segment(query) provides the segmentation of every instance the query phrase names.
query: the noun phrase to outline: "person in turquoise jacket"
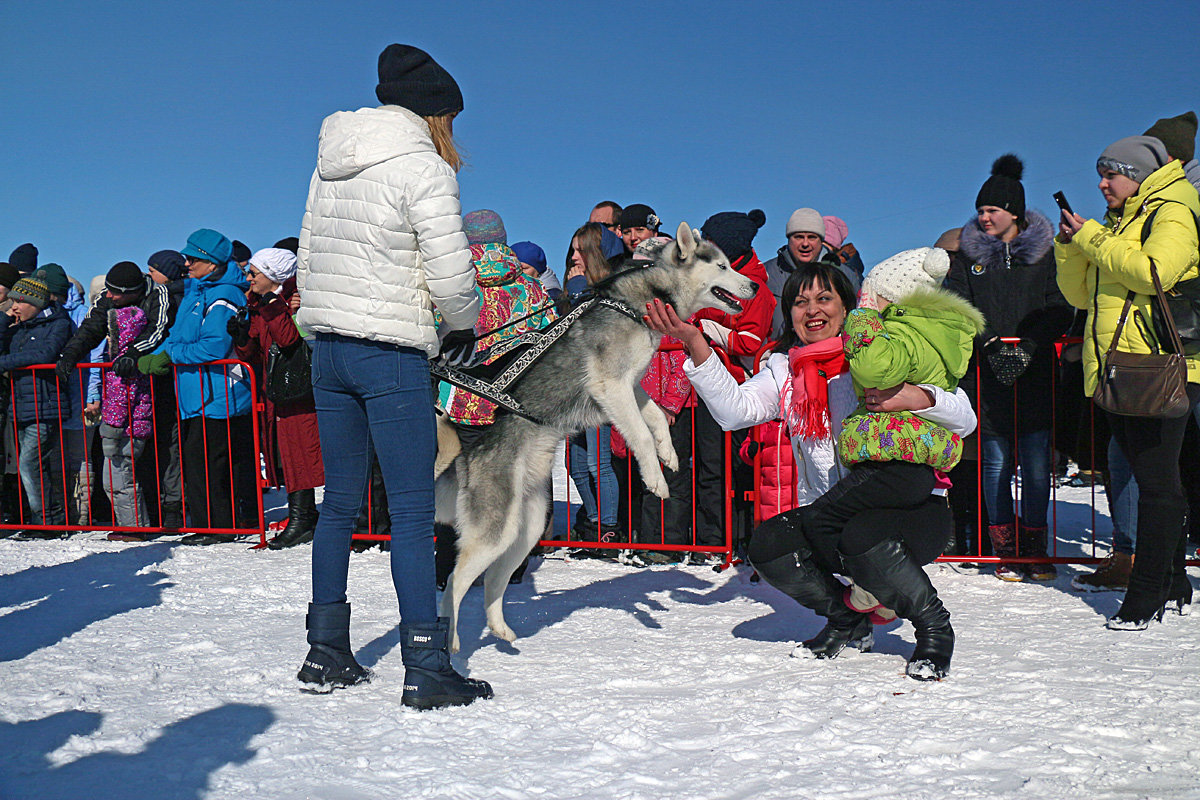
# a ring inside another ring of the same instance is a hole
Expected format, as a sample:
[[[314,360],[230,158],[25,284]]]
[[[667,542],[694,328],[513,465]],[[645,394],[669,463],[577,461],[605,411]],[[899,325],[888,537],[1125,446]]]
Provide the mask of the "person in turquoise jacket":
[[[231,444],[253,441],[251,379],[244,365],[212,365],[212,361],[236,358],[229,323],[245,306],[248,285],[232,256],[232,242],[215,230],[202,229],[191,234],[182,253],[189,273],[174,322],[160,351],[141,360],[140,367],[151,374],[164,374],[173,363],[180,416],[180,444],[184,481],[184,501],[191,527],[220,529],[254,525],[254,449]],[[181,539],[184,544],[206,545],[228,540],[225,536],[197,531]]]

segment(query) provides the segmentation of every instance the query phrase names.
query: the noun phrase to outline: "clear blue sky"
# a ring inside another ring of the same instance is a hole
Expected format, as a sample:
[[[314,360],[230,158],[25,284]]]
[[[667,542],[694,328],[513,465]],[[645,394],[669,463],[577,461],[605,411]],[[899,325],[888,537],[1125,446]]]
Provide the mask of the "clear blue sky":
[[[511,240],[534,239],[560,271],[570,235],[599,199],[649,203],[672,229],[684,219],[696,226],[715,211],[765,209],[767,220],[754,245],[765,260],[782,244],[787,215],[801,205],[843,217],[868,266],[901,249],[929,244],[944,230],[964,223],[994,158],[1011,149],[1025,160],[1028,205],[1046,211],[1059,188],[1086,217],[1102,213],[1093,165],[1099,152],[1114,139],[1140,133],[1158,118],[1200,108],[1200,2],[674,3],[394,2],[62,2],[0,3],[0,259],[25,240],[84,281],[124,258],[140,263],[157,248],[181,248],[192,229],[211,226],[258,249],[298,232],[321,119],[333,111],[373,105],[377,53],[391,41],[423,46],[457,78],[466,102],[455,129],[470,161],[459,177],[464,211],[488,206],[503,215]]]

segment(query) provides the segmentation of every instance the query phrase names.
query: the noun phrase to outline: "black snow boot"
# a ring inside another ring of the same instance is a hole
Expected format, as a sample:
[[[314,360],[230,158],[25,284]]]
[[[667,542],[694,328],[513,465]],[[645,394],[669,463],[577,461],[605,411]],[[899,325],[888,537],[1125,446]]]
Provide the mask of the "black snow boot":
[[[341,686],[350,686],[369,681],[372,673],[357,663],[350,649],[349,631],[350,605],[346,602],[324,604],[309,604],[306,620],[310,650],[297,676],[302,683],[311,684],[317,691],[328,691]]]
[[[440,617],[436,623],[407,625],[401,624],[401,651],[405,672],[402,704],[420,710],[425,710],[470,704],[477,699],[491,699],[494,693],[487,682],[463,677],[452,666],[448,652],[448,620]]]
[[[848,646],[868,653],[873,646],[873,625],[869,616],[848,608],[843,601],[844,586],[830,574],[821,570],[801,552],[789,553],[764,563],[754,563],[756,570],[767,582],[801,604],[827,619],[827,624],[817,635],[803,642],[794,655],[804,655],[821,659],[834,659]]]
[[[311,488],[288,493],[288,521],[283,531],[268,541],[268,548],[275,550],[283,549],[312,541],[319,515],[315,504],[315,490]]]
[[[917,680],[941,680],[949,673],[954,637],[949,615],[927,575],[903,544],[889,538],[860,555],[851,556],[843,555],[843,561],[857,584],[872,594],[886,607],[893,609],[897,615],[910,621],[915,629],[916,647],[907,664],[906,675]]]

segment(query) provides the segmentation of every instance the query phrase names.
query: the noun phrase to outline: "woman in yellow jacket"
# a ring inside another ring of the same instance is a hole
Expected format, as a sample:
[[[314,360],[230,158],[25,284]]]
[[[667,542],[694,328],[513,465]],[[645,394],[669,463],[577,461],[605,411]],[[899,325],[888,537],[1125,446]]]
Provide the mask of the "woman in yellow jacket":
[[[1157,343],[1151,323],[1154,288],[1150,270],[1152,260],[1165,291],[1181,281],[1197,277],[1200,259],[1195,214],[1200,213],[1200,196],[1186,179],[1180,161],[1170,159],[1160,140],[1145,135],[1121,139],[1106,149],[1097,162],[1101,191],[1109,208],[1102,223],[1063,211],[1055,244],[1058,284],[1069,303],[1088,312],[1084,345],[1085,393],[1091,397],[1098,382],[1099,360],[1111,343],[1126,296],[1133,291],[1132,307],[1116,348],[1123,352],[1149,353]],[[1178,465],[1184,431],[1189,415],[1173,420],[1109,414],[1113,434],[1130,461],[1140,492],[1135,560],[1126,595],[1119,611],[1106,622],[1113,630],[1143,630],[1169,606],[1183,614],[1188,612],[1192,591],[1184,567],[1186,503]],[[1194,406],[1200,395],[1200,355],[1188,358],[1188,396]],[[1153,223],[1143,245],[1143,226],[1154,211]]]

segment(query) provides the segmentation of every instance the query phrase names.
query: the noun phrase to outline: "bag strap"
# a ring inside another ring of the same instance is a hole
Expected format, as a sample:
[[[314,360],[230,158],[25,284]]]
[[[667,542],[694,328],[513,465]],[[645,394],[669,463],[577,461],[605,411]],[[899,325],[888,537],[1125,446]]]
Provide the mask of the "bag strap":
[[[1173,348],[1174,352],[1182,356],[1184,351],[1181,339],[1173,316],[1171,312],[1157,272],[1156,266],[1153,259],[1149,259],[1152,278],[1155,286],[1157,301],[1167,329],[1169,341]]]

